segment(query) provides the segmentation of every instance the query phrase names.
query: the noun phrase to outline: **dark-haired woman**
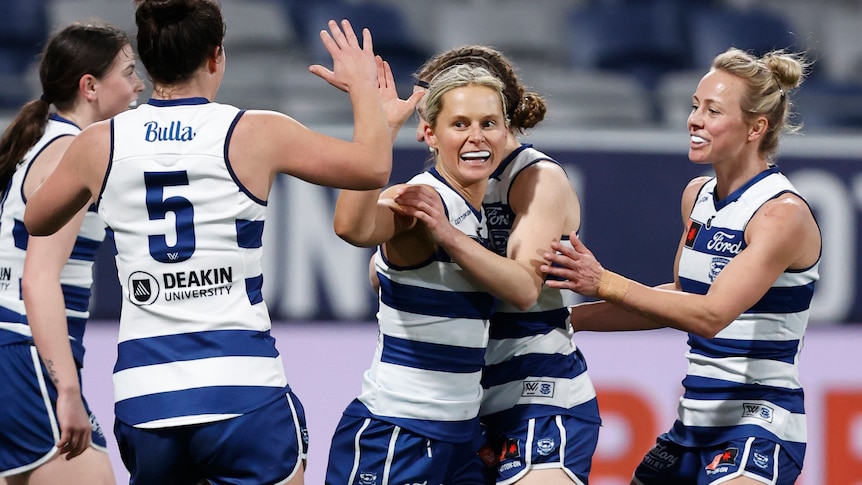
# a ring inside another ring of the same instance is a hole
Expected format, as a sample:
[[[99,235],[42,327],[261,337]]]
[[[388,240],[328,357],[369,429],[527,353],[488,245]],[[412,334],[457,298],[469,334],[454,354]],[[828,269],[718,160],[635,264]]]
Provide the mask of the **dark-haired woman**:
[[[213,0],[138,0],[136,6],[138,53],[153,83],[153,99],[134,110],[85,130],[31,201],[24,221],[32,234],[53,233],[92,196],[97,198],[98,213],[114,233],[119,280],[124,290],[117,363],[114,370],[115,433],[133,484],[195,484],[204,479],[216,484],[302,484],[307,435],[303,408],[288,384],[283,363],[270,332],[271,322],[262,294],[262,238],[268,194],[276,174],[285,173],[315,184],[363,190],[385,186],[391,173],[392,143],[378,88],[378,68],[369,31],[363,32],[362,46],[348,21],[332,22],[320,37],[335,62],[332,70],[312,65],[312,71],[348,92],[356,118],[353,140],[341,140],[312,131],[286,115],[271,111],[248,111],[214,102],[227,63],[223,46],[225,26],[219,5]]]
[[[71,215],[71,221],[53,236],[29,238],[22,222],[28,198],[54,169],[76,135],[94,122],[107,119],[127,109],[144,87],[135,70],[135,57],[126,33],[106,24],[72,24],[52,35],[43,51],[39,71],[43,93],[39,99],[26,103],[0,139],[0,187],[4,187],[0,212],[0,382],[0,423],[0,476],[5,476],[9,485],[30,484],[114,484],[104,433],[81,395],[80,371],[84,357],[83,337],[92,283],[92,267],[98,247],[105,236],[105,227],[92,208],[92,199],[82,200],[82,206]]]

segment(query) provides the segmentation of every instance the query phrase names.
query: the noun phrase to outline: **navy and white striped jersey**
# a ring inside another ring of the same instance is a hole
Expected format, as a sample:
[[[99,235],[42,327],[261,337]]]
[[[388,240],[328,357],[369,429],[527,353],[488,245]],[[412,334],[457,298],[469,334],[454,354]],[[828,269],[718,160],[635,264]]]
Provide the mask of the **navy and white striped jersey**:
[[[488,337],[488,322],[495,300],[491,295],[478,289],[459,266],[441,249],[420,265],[408,267],[398,267],[390,263],[379,247],[375,257],[375,267],[380,281],[378,321],[380,328],[379,339],[371,366],[364,374],[361,394],[345,412],[348,416],[375,417],[432,438],[452,442],[462,442],[471,439],[478,428],[478,416],[482,392],[480,381]],[[486,239],[482,208],[474,208],[435,171],[431,169],[412,178],[408,184],[425,184],[433,186],[441,196],[450,222],[462,232],[483,243]]]
[[[212,422],[241,415],[283,397],[288,383],[271,331],[271,321],[262,296],[262,240],[266,203],[249,193],[235,177],[227,154],[233,128],[244,112],[235,107],[212,103],[201,97],[175,100],[152,100],[111,120],[112,148],[111,161],[98,202],[98,210],[116,240],[118,277],[124,292],[119,338],[118,357],[113,376],[117,418],[130,425],[149,429]]]
[[[501,301],[491,319],[490,339],[487,351],[483,382],[485,393],[481,411],[483,422],[493,427],[507,426],[530,418],[563,414],[576,416],[591,422],[600,422],[595,390],[587,372],[587,365],[583,355],[572,340],[573,332],[568,319],[569,314],[565,291],[544,286],[536,305],[523,312]],[[518,175],[525,169],[540,161],[557,162],[528,144],[524,144],[505,159],[490,178],[483,204],[486,213],[492,249],[504,257],[507,253],[507,244],[516,217],[509,204],[509,192]],[[560,239],[563,244],[570,244],[566,233]]]
[[[24,183],[33,161],[51,143],[61,137],[77,135],[81,130],[73,122],[51,113],[42,137],[27,153],[17,168],[4,192],[0,212],[0,290],[0,343],[23,342],[32,342],[32,334],[27,321],[21,289],[21,279],[29,235],[23,223],[26,201],[23,191]],[[65,303],[68,329],[73,356],[78,366],[82,367],[84,354],[83,339],[86,322],[89,316],[89,303],[93,278],[93,265],[97,251],[105,236],[105,227],[95,212],[95,207],[91,206],[84,218],[69,259],[61,272],[60,281]]]
[[[669,434],[670,439],[685,446],[706,446],[741,437],[756,436],[778,441],[801,467],[806,445],[806,419],[803,402],[803,390],[798,379],[798,364],[819,266],[819,262],[804,270],[784,272],[761,299],[710,340],[689,333],[688,371],[683,383],[686,391],[680,401],[678,418]],[[732,259],[746,248],[744,232],[748,223],[763,204],[787,192],[799,195],[787,178],[775,167],[770,167],[721,201],[715,198],[716,179],[711,179],[700,189],[690,217],[690,225],[679,263],[679,278],[682,289],[688,293],[706,294],[715,278]]]

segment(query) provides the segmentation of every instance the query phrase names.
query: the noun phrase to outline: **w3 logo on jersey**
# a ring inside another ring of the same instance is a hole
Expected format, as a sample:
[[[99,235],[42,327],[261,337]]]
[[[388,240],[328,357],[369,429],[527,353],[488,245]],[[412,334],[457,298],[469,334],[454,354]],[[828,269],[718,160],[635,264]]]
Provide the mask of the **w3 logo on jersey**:
[[[774,412],[773,408],[762,404],[752,403],[743,403],[743,411],[742,418],[754,418],[763,420],[769,422],[773,421]]]
[[[528,380],[523,382],[522,397],[529,397],[533,396],[542,397],[554,397],[554,389],[555,383],[551,381]]]

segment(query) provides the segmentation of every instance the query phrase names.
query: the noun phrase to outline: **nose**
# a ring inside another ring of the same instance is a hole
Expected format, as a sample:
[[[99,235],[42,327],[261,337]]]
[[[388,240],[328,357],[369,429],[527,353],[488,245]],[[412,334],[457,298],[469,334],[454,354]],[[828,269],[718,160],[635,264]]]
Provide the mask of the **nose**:
[[[143,91],[145,87],[145,85],[143,81],[139,76],[137,71],[136,70],[134,74],[135,82],[135,92],[138,93]]]
[[[485,138],[481,127],[473,125],[471,128],[469,136],[470,141],[478,144],[484,142]]]
[[[697,108],[692,108],[687,119],[687,126],[690,127],[696,126],[700,126],[702,120],[701,117],[700,110]]]

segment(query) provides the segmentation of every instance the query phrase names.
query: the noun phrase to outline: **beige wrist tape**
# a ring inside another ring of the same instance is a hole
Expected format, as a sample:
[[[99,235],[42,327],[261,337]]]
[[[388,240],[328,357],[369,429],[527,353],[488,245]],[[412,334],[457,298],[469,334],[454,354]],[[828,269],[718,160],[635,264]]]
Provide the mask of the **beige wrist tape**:
[[[630,280],[620,275],[607,270],[603,269],[596,296],[604,300],[611,302],[622,302],[626,295],[630,284]]]

